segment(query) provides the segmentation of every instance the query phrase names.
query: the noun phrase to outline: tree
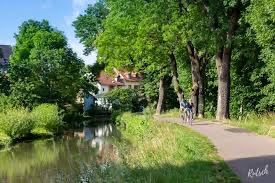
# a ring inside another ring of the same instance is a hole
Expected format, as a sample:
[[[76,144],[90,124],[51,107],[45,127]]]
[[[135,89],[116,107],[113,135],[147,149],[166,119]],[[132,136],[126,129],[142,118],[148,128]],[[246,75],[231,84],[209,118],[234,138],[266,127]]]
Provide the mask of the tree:
[[[112,105],[112,110],[122,112],[138,112],[140,109],[139,101],[137,92],[133,89],[127,88],[116,88],[106,94],[107,99]]]
[[[251,37],[257,42],[261,49],[260,59],[264,61],[265,66],[262,70],[261,75],[268,75],[268,83],[264,88],[263,86],[261,93],[265,96],[261,100],[258,106],[262,110],[266,109],[269,111],[275,111],[275,95],[274,97],[275,89],[275,76],[274,72],[275,68],[275,45],[274,47],[275,39],[275,8],[274,10],[275,4],[274,0],[268,1],[270,0],[251,0],[251,4],[248,9],[246,16],[246,20],[250,25],[251,27],[248,32]]]
[[[95,46],[94,42],[98,33],[103,31],[103,21],[106,17],[108,15],[109,11],[107,8],[104,0],[100,0],[93,5],[89,5],[87,9],[85,11],[84,15],[80,15],[73,23],[73,25],[75,28],[76,37],[80,38],[80,42],[83,43],[83,44],[85,48],[84,52],[87,56],[90,52],[95,50]]]
[[[107,69],[112,67],[133,69],[139,71],[144,71],[144,78],[150,78],[143,84],[144,92],[149,98],[159,102],[157,113],[163,108],[163,97],[167,91],[163,89],[170,84],[166,78],[173,78],[174,89],[177,93],[178,99],[182,101],[182,93],[188,94],[192,90],[191,95],[194,105],[194,113],[203,116],[206,107],[208,115],[216,111],[216,119],[221,120],[230,118],[229,111],[235,117],[253,111],[267,110],[274,111],[274,92],[275,88],[274,65],[274,9],[267,0],[226,0],[222,1],[216,0],[178,0],[168,1],[162,0],[156,1],[134,0],[130,1],[120,0],[113,1],[107,0],[108,14],[101,23],[102,27],[96,34],[96,38],[92,41],[98,52],[98,62],[106,64]]]
[[[168,37],[163,35],[167,32],[166,28],[169,24],[177,4],[173,3],[170,7],[169,3],[159,2],[152,2],[137,0],[125,4],[125,1],[108,1],[108,5],[110,10],[109,14],[104,23],[104,30],[97,38],[95,43],[98,50],[99,61],[104,62],[108,65],[112,65],[112,67],[125,67],[130,66],[136,69],[145,68],[153,70],[158,70],[167,66],[170,65],[173,78],[173,82],[176,93],[177,92],[179,101],[181,101],[183,97],[183,93],[178,80],[177,62],[175,52],[175,47],[174,40],[165,39]],[[167,13],[163,13],[164,10]]]
[[[28,20],[30,21],[23,22],[19,28],[19,32],[16,36],[16,42],[10,62],[10,68],[9,73],[12,84],[11,86],[12,94],[16,98],[20,100],[22,104],[28,106],[36,103],[51,102],[56,102],[60,104],[67,102],[72,102],[80,88],[80,78],[82,74],[81,71],[84,65],[82,61],[78,59],[76,54],[68,47],[66,39],[62,33],[51,27],[47,21],[37,22],[39,21]]]
[[[191,1],[190,8],[199,10],[200,14],[196,13],[194,14],[192,10],[190,14],[191,21],[199,20],[205,28],[205,31],[202,26],[194,25],[195,29],[195,34],[200,40],[204,40],[208,39],[205,44],[211,48],[207,50],[207,54],[214,54],[216,58],[216,64],[218,79],[218,91],[217,108],[216,119],[221,120],[229,118],[229,107],[230,85],[230,65],[233,46],[234,37],[238,26],[238,21],[241,16],[241,12],[245,11],[246,3],[239,0],[233,0],[219,1],[213,0],[215,1]],[[208,26],[205,26],[206,24],[204,23],[208,23]],[[202,33],[206,33],[203,37]],[[195,43],[195,49],[197,46]]]
[[[110,70],[114,67],[119,68],[125,68],[137,70],[143,70],[145,74],[147,70],[160,72],[154,76],[158,77],[163,77],[167,71],[165,71],[161,68],[165,68],[168,63],[168,56],[165,57],[160,48],[156,46],[159,40],[154,40],[146,46],[147,41],[143,35],[143,34],[147,34],[145,27],[140,26],[140,22],[144,17],[144,15],[139,13],[142,12],[144,8],[143,6],[139,6],[135,3],[130,3],[125,6],[120,6],[125,2],[119,1],[115,2],[109,2],[110,13],[105,21],[104,26],[104,31],[99,34],[96,40],[95,44],[98,50],[98,58],[99,62],[106,64],[107,68],[112,68],[108,70]],[[161,110],[162,103],[161,99],[163,95],[160,95],[160,101],[158,110]],[[153,41],[154,46],[155,47],[151,46]],[[167,61],[163,63],[166,58]]]

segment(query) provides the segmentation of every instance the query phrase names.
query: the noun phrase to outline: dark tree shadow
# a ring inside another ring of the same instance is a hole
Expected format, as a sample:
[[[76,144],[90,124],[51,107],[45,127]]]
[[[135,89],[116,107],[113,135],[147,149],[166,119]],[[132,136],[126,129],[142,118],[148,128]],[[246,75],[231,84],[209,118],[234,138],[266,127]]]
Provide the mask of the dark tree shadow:
[[[235,133],[252,133],[248,131],[248,130],[240,128],[229,128],[224,130]]]
[[[251,183],[274,183],[275,181],[275,155],[271,155],[269,156],[265,156],[255,157],[245,158],[228,161],[228,163],[235,173],[236,171],[238,176],[240,176],[242,181],[244,182]],[[267,172],[264,172],[265,169],[267,169]],[[258,168],[258,172],[256,176],[256,174]],[[252,173],[252,169],[253,171],[255,174]],[[259,175],[262,173],[264,175]]]

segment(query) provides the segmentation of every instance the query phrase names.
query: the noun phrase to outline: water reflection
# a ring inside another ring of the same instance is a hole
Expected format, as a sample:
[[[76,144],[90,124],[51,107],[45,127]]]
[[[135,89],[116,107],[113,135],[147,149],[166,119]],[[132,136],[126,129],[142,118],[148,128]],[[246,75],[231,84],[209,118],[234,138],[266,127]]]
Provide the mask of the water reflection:
[[[8,151],[0,152],[0,182],[54,182],[58,172],[61,172],[67,175],[76,175],[80,168],[80,163],[94,163],[101,164],[111,160],[115,160],[117,157],[117,148],[112,144],[113,126],[109,124],[103,124],[95,127],[85,127],[82,129],[66,131],[62,137],[57,139],[44,140],[40,140],[32,142],[19,144]]]

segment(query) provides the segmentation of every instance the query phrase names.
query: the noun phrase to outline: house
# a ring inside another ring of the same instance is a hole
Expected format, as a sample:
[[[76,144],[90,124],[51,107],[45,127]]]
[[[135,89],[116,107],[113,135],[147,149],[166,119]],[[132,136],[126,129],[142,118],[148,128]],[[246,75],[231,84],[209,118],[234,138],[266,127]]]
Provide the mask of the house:
[[[96,96],[97,100],[97,104],[105,108],[109,108],[112,107],[108,103],[104,95],[113,89],[119,87],[126,88],[130,88],[135,89],[139,88],[140,83],[142,79],[138,74],[139,73],[125,71],[116,69],[114,69],[114,75],[112,76],[103,71],[101,71],[99,77],[97,78],[98,80],[97,86],[98,88],[98,93]]]
[[[9,60],[9,58],[12,53],[12,47],[9,45],[0,45],[0,73],[6,73],[8,68]]]
[[[84,93],[84,91],[85,90],[81,89],[80,90],[77,94],[75,103],[78,104],[83,105],[83,112],[87,112],[92,109],[95,103],[96,97],[95,99],[95,95],[92,92]]]
[[[93,93],[89,93],[85,95],[84,98],[83,107],[83,111],[86,112],[92,109],[96,100],[96,99]]]

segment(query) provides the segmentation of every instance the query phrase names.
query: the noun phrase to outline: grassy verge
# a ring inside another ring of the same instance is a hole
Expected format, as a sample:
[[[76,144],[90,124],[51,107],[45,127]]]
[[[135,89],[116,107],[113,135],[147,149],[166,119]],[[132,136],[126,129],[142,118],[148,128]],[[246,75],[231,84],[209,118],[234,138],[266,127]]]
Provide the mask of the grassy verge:
[[[165,111],[165,112],[161,114],[161,116],[166,117],[180,117],[180,114],[179,109],[175,108],[176,109],[172,109],[168,111]]]
[[[258,115],[254,114],[249,114],[251,115],[247,115],[244,119],[238,120],[231,120],[227,121],[227,123],[233,126],[235,126],[246,129],[249,131],[262,135],[270,136],[274,138],[275,138],[275,114]]]
[[[215,182],[219,183],[228,182],[239,182],[238,178],[233,174],[231,170],[218,156],[215,147],[210,143],[208,139],[189,129],[175,124],[155,122],[147,119],[143,116],[126,113],[121,116],[118,120],[119,124],[119,128],[122,138],[115,142],[119,150],[119,158],[114,162],[101,165],[96,169],[89,167],[87,177],[87,171],[79,177],[83,180],[102,182],[148,182],[152,183],[156,182],[183,182],[188,183]]]

